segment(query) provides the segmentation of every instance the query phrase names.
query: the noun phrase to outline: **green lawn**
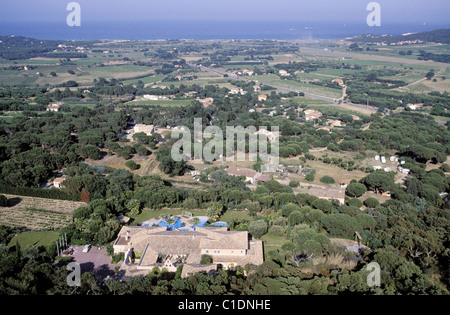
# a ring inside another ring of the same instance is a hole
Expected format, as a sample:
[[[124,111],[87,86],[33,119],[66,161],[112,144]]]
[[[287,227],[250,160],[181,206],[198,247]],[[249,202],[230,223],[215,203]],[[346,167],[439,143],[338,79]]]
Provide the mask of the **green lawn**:
[[[13,237],[8,246],[15,246],[17,240],[20,245],[22,250],[24,250],[28,247],[32,245],[43,246],[48,246],[59,238],[59,233],[54,231],[33,231],[21,233]]]
[[[267,260],[268,251],[280,249],[281,250],[282,245],[287,241],[285,236],[279,236],[269,233],[267,233],[261,237],[262,242],[263,240],[264,248],[264,255]]]

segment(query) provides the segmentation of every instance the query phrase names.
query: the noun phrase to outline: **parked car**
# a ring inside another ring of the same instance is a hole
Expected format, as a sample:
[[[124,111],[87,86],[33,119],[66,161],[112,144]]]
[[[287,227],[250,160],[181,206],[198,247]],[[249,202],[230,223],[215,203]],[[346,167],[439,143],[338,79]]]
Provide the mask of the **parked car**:
[[[92,245],[88,244],[84,246],[82,252],[85,253],[86,253],[90,250],[91,246]]]

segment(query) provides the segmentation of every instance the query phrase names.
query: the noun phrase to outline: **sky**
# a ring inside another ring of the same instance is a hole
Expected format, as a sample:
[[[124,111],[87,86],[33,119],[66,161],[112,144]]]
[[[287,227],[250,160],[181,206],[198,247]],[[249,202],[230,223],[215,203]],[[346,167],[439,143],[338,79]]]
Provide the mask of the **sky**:
[[[81,16],[84,21],[98,21],[102,22],[129,21],[167,20],[172,21],[182,20],[229,21],[288,21],[358,23],[365,22],[369,12],[365,9],[372,0],[77,0],[81,8]],[[450,0],[380,0],[382,21],[391,24],[421,24],[450,25],[448,14],[450,10]],[[68,14],[66,7],[72,0],[19,0],[9,1],[1,0],[0,5],[0,21],[4,23],[19,22],[28,22],[65,21]]]

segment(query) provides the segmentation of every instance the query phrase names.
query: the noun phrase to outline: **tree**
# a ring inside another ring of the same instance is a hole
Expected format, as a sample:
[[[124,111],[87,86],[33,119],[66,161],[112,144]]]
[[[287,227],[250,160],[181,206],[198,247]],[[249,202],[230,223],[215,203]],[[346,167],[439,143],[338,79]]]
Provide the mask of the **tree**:
[[[200,223],[200,219],[198,217],[194,217],[192,220],[192,224],[193,223],[195,227]]]
[[[327,213],[331,212],[332,205],[330,201],[325,199],[317,198],[312,204],[312,206],[316,209],[318,209],[325,213]]]
[[[219,202],[214,202],[209,205],[207,209],[207,214],[209,218],[213,221],[217,220],[220,216],[222,213],[224,209],[224,206]]]
[[[267,233],[268,227],[267,223],[263,220],[258,220],[251,222],[248,227],[249,231],[252,236],[256,238],[260,238],[262,236]]]
[[[322,217],[320,220],[324,227],[331,235],[345,238],[352,239],[354,235],[355,231],[362,231],[362,227],[358,221],[354,218],[345,214],[332,214]]]
[[[298,211],[294,211],[293,213],[292,211],[288,217],[288,222],[290,227],[292,227],[303,222],[304,218],[304,216],[302,212]]]
[[[83,188],[80,196],[81,201],[87,203],[89,202],[90,196],[90,192],[88,190],[84,189]]]
[[[431,80],[435,75],[435,74],[434,70],[430,70],[425,76],[426,76],[427,80]]]
[[[361,183],[365,185],[368,189],[376,192],[376,193],[388,191],[394,186],[393,175],[394,174],[390,174],[383,171],[377,171],[371,174],[370,174],[361,180]],[[347,189],[348,191],[348,186]]]
[[[299,211],[300,211],[300,207],[298,205],[291,203],[289,203],[281,207],[282,211],[282,215],[285,217],[289,217],[289,216],[292,212]]]
[[[315,175],[313,174],[308,174],[305,176],[305,180],[309,181],[310,182],[314,181],[315,177]]]
[[[372,229],[376,224],[376,220],[372,217],[369,215],[365,213],[361,213],[356,216],[356,220],[359,222],[363,229]]]
[[[81,147],[79,151],[80,156],[84,158],[87,158],[95,160],[100,160],[102,157],[100,151],[98,147],[93,145],[88,145]]]
[[[363,195],[366,191],[366,186],[362,184],[358,183],[352,183],[347,186],[346,191],[347,195],[351,197],[359,197]]]

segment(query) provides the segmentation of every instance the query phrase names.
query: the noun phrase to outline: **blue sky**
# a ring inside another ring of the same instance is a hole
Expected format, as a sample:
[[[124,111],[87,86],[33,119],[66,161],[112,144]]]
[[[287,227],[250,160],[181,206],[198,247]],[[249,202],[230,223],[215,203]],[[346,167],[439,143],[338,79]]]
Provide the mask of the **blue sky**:
[[[96,21],[165,20],[209,20],[232,21],[276,21],[283,20],[290,21],[321,22],[364,23],[368,14],[366,7],[371,0],[162,0],[78,0],[82,11],[82,20],[87,21]],[[392,24],[424,24],[449,25],[450,0],[379,0],[382,10],[382,22]],[[20,0],[8,1],[2,0],[0,4],[0,22],[24,22],[65,21],[67,15],[66,6],[72,0]]]

